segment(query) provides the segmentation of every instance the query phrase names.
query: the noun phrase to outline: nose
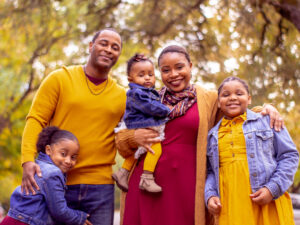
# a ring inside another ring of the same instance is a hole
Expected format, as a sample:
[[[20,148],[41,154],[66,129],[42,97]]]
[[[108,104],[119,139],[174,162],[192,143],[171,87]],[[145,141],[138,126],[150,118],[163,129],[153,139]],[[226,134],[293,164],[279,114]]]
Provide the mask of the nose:
[[[70,157],[66,157],[65,159],[65,163],[68,164],[72,163],[71,162],[71,161]]]
[[[176,77],[177,77],[179,73],[178,72],[177,70],[173,69],[172,68],[170,75],[171,78]]]
[[[231,94],[229,99],[232,100],[238,99],[237,98],[237,96],[235,94]]]
[[[105,48],[105,51],[109,53],[113,52],[112,51],[112,49],[111,45],[107,45]]]

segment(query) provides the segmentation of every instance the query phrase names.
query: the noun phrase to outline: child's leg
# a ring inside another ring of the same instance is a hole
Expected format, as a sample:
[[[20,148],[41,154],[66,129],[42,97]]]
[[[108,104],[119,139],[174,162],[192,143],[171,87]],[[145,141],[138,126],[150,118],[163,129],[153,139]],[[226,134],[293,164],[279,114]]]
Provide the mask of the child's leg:
[[[162,189],[159,185],[158,186],[154,180],[153,172],[154,172],[156,165],[160,157],[162,152],[161,143],[156,143],[151,146],[152,149],[154,150],[155,154],[148,152],[145,158],[144,165],[144,171],[141,177],[140,184],[139,183],[140,189],[145,190],[149,192],[160,192],[163,190]]]
[[[143,170],[149,172],[153,173],[155,169],[157,163],[161,155],[162,151],[161,143],[156,143],[154,144],[150,147],[154,150],[155,154],[150,153],[152,152],[147,152],[147,154],[144,161],[144,165]]]
[[[124,191],[128,191],[128,179],[129,173],[131,170],[134,164],[135,160],[134,155],[131,156],[125,159],[124,164],[123,162],[122,168],[115,173],[112,174],[112,178],[116,181],[117,186],[122,190]]]
[[[125,159],[125,160],[122,165],[122,168],[126,169],[127,171],[131,171],[132,168],[136,159],[135,160],[134,155],[133,155],[129,157]]]

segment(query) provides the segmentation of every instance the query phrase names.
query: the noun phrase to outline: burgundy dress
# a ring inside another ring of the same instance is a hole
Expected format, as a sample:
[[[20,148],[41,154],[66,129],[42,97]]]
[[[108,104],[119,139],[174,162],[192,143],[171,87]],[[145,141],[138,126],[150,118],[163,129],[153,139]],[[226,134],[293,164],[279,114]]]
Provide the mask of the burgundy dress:
[[[197,102],[183,116],[175,118],[166,124],[165,133],[165,139],[162,143],[162,154],[159,160],[154,173],[155,180],[164,190],[160,193],[149,193],[139,189],[139,185],[140,177],[143,171],[144,156],[138,163],[133,173],[129,182],[129,190],[126,197],[123,225],[194,225],[195,188],[196,180],[196,147],[199,118]]]

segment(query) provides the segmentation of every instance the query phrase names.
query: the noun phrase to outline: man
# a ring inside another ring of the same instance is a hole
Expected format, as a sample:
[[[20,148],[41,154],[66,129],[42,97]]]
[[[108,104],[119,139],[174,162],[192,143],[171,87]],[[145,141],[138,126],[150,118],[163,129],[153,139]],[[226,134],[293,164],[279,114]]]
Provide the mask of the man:
[[[90,216],[89,220],[94,224],[113,225],[114,199],[114,184],[111,177],[116,151],[114,141],[114,129],[122,117],[125,110],[126,94],[124,89],[108,76],[110,70],[117,61],[121,53],[122,43],[120,35],[114,30],[106,28],[97,32],[89,44],[89,58],[87,64],[83,66],[76,66],[64,67],[53,72],[43,81],[34,99],[27,118],[22,140],[22,163],[23,169],[22,188],[27,194],[36,192],[39,188],[34,179],[34,175],[42,176],[39,166],[34,161],[36,150],[36,141],[39,132],[47,125],[54,125],[74,133],[80,144],[80,151],[77,164],[67,175],[67,184],[66,197],[69,207],[87,212]]]

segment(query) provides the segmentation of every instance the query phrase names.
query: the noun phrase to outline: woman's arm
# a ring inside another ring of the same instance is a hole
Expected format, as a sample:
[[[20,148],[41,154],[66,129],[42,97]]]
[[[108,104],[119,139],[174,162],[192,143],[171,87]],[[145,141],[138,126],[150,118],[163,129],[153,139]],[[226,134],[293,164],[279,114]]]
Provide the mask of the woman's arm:
[[[151,129],[124,129],[117,133],[115,138],[116,146],[120,155],[125,158],[126,158],[132,155],[139,146],[145,147],[148,151],[152,151],[151,146],[154,143],[161,142],[156,138],[159,136],[157,132]]]
[[[270,127],[275,129],[275,131],[280,131],[284,126],[284,122],[280,114],[276,108],[270,104],[265,104],[262,106],[256,106],[251,109],[253,111],[257,113],[260,113],[265,116],[265,115],[269,115],[270,117]]]

